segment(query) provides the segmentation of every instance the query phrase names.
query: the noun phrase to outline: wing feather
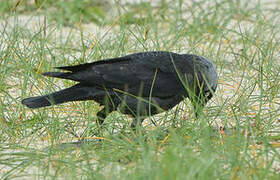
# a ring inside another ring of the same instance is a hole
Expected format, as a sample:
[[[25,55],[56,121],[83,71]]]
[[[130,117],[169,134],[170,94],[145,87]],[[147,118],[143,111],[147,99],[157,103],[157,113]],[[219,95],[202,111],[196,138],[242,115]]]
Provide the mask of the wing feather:
[[[188,77],[193,73],[190,61],[186,61],[181,55],[168,52],[146,52],[144,53],[138,53],[108,60],[104,60],[80,65],[63,67],[58,67],[58,69],[66,70],[72,72],[60,73],[48,72],[43,75],[49,76],[63,78],[81,82],[90,85],[97,85],[112,89],[114,88],[126,91],[133,94],[138,94],[140,88],[143,90],[142,95],[148,97],[153,83],[153,96],[170,96],[184,90],[184,88],[178,75],[178,73],[188,73]]]

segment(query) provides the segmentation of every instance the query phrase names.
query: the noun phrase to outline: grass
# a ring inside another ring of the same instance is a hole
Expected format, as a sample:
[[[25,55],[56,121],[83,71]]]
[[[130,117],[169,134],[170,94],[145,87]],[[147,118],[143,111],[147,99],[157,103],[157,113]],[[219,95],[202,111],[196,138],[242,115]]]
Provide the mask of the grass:
[[[72,0],[73,4],[60,1],[24,1],[15,8],[16,1],[1,1],[0,54],[0,179],[55,179],[59,178],[82,179],[279,179],[280,164],[279,143],[279,97],[280,73],[279,60],[279,12],[276,8],[280,6],[278,1],[268,3],[267,1],[245,2],[227,0],[213,1],[202,0],[189,3],[182,1],[160,1],[156,3],[115,3],[93,5],[85,0],[76,7],[78,1]],[[202,55],[212,60],[216,65],[219,76],[219,85],[216,94],[204,110],[204,114],[198,122],[194,120],[190,103],[186,100],[173,110],[155,118],[156,127],[147,119],[143,128],[135,134],[129,128],[130,118],[113,112],[106,120],[99,137],[94,137],[92,132],[98,131],[95,121],[100,106],[94,102],[76,102],[35,110],[31,110],[21,105],[20,100],[26,97],[44,94],[75,84],[68,81],[42,77],[40,73],[52,70],[56,66],[84,63],[146,50],[166,50],[182,53],[192,53]],[[212,130],[221,126],[229,129],[225,135]],[[70,143],[85,139],[91,143],[78,144]],[[96,21],[91,17],[99,13],[103,15]]]

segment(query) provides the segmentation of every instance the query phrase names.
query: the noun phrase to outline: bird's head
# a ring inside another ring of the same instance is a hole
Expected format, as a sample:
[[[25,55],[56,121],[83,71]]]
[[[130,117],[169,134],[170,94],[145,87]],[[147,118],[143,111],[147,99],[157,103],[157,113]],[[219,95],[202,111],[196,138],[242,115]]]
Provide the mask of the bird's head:
[[[213,63],[205,58],[198,55],[195,59],[194,63],[195,69],[194,73],[196,77],[195,77],[194,81],[196,81],[195,86],[196,86],[195,91],[194,97],[192,98],[191,99],[196,111],[195,113],[197,117],[199,113],[206,104],[213,96],[216,90],[218,83],[218,76],[216,70],[216,69]]]
[[[206,58],[202,57],[201,57],[203,60],[202,66],[200,68],[200,74],[202,78],[202,94],[203,92],[205,99],[206,97],[206,102],[211,99],[215,92],[218,84],[218,76],[216,70],[216,69],[213,63],[207,60]]]

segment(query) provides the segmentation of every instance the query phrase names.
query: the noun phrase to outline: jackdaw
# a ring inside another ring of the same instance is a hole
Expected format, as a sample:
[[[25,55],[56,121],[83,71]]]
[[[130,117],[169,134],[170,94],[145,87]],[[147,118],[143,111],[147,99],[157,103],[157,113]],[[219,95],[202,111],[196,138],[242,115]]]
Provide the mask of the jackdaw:
[[[195,114],[197,117],[209,99],[211,99],[217,87],[217,75],[215,67],[212,62],[201,56],[190,54],[180,54],[164,51],[154,51],[150,52],[142,52],[128,55],[121,57],[97,61],[97,62],[88,63],[72,66],[56,67],[56,69],[64,70],[64,72],[47,72],[42,74],[46,76],[72,80],[78,82],[76,85],[47,95],[27,98],[22,100],[22,104],[30,108],[38,108],[73,101],[93,100],[105,106],[102,110],[97,113],[98,121],[101,125],[109,113],[118,109],[121,113],[133,115],[134,119],[130,127],[135,128],[138,123],[140,125],[145,117],[159,113],[170,109],[186,98],[190,99],[194,108]]]

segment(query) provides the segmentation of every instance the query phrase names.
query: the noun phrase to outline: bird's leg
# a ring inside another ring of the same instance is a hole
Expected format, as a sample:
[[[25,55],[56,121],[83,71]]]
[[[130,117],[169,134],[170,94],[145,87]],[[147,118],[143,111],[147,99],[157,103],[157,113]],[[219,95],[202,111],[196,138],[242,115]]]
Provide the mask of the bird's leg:
[[[114,109],[108,106],[105,106],[102,110],[97,113],[97,116],[96,123],[98,127],[98,134],[100,134],[102,129],[103,129],[103,124],[105,120],[109,113],[111,113]]]
[[[102,126],[104,122],[107,115],[106,116],[106,111],[104,107],[102,110],[97,113],[96,123],[97,127],[97,128],[96,132],[92,133],[96,136],[100,136],[101,135],[101,131],[103,127],[104,126]]]
[[[197,118],[199,118],[202,112],[202,108],[203,108],[201,105],[197,104],[196,105],[192,105],[194,106],[194,111],[196,119]]]
[[[191,99],[192,104],[194,109],[195,117],[198,118],[199,118],[199,117],[201,114],[203,109],[206,104],[206,102],[205,98],[200,95],[198,96],[196,96],[192,98]]]
[[[96,124],[98,125],[99,129],[102,129],[102,124],[104,123],[105,119],[108,115],[110,113],[115,110],[115,106],[112,105],[110,101],[110,96],[105,96],[103,100],[104,102],[104,104],[102,103],[100,104],[103,104],[104,106],[102,110],[97,113],[97,117]]]
[[[142,117],[135,117],[133,121],[130,126],[134,131],[136,130],[137,126],[141,126],[143,121],[144,121],[144,118]]]
[[[104,122],[107,115],[106,110],[104,107],[102,110],[97,113],[97,118],[96,122],[99,127],[102,127],[102,125]]]

